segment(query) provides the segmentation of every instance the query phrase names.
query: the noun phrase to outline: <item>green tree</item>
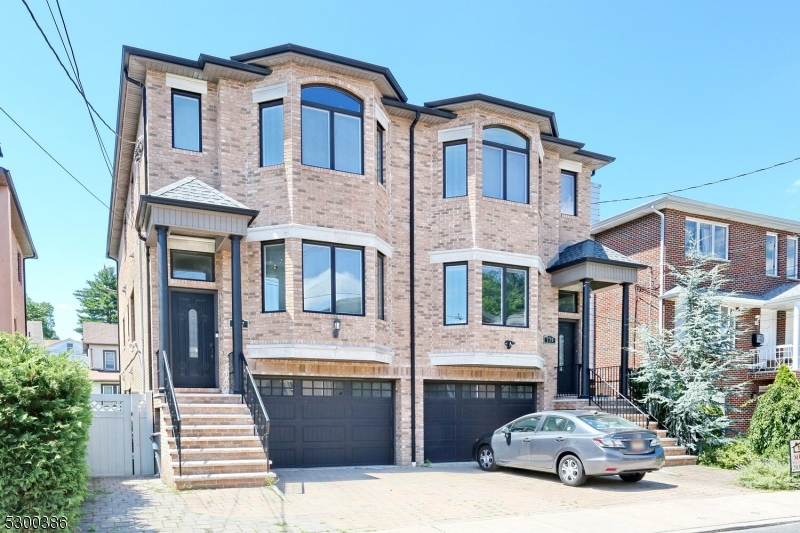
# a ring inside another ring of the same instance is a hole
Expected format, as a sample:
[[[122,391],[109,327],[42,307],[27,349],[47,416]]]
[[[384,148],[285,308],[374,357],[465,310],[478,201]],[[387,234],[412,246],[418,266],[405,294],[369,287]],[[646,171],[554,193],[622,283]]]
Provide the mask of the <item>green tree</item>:
[[[736,319],[740,312],[737,308],[727,313],[723,311],[721,295],[727,282],[724,273],[725,263],[711,263],[707,257],[692,253],[690,257],[691,265],[680,271],[671,267],[672,274],[681,290],[676,305],[675,328],[657,334],[644,327],[639,330],[644,343],[643,361],[634,379],[644,385],[646,390],[644,400],[651,412],[658,417],[680,444],[697,454],[705,444],[712,446],[728,442],[725,433],[732,423],[723,408],[728,397],[743,395],[745,383],[733,384],[730,379],[731,372],[743,369],[748,361],[747,354],[735,347],[735,338],[743,333],[737,330]]]
[[[54,309],[53,305],[47,302],[34,302],[30,297],[26,297],[26,306],[27,320],[32,321],[39,321],[42,323],[44,339],[59,339],[55,332],[54,313]]]
[[[78,327],[74,330],[79,333],[83,333],[82,322],[103,322],[116,324],[118,320],[117,277],[113,267],[105,265],[95,276],[93,280],[87,280],[87,287],[74,293],[80,304],[78,311]]]
[[[752,417],[748,436],[753,450],[760,455],[786,455],[789,439],[800,439],[800,383],[792,371],[786,365],[781,365],[774,381],[768,388],[766,392],[757,398],[755,411]]]

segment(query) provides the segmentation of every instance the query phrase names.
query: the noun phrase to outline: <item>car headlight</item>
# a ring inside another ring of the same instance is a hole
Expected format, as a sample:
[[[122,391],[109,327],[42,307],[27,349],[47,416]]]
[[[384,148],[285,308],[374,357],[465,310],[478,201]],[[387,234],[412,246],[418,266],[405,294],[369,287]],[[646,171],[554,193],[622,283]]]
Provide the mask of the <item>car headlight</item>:
[[[616,439],[612,439],[608,437],[599,437],[591,439],[597,446],[601,448],[623,448],[625,447],[624,443],[620,440]]]

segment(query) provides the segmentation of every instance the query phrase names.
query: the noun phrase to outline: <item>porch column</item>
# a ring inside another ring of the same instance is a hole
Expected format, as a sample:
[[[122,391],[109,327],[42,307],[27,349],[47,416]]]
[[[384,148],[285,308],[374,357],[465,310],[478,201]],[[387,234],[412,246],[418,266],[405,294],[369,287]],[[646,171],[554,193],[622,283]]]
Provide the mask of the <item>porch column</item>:
[[[168,326],[169,320],[169,293],[168,284],[167,245],[167,236],[168,228],[165,226],[156,226],[157,240],[158,297],[159,315],[159,341],[158,364],[158,382],[159,392],[163,393],[165,389],[165,375],[164,358],[162,354],[167,353],[168,348],[169,330]]]
[[[582,332],[581,353],[581,383],[580,398],[590,398],[589,366],[590,352],[589,354],[590,332],[589,328],[590,320],[591,279],[583,279],[582,304],[582,319],[581,328]]]
[[[630,283],[622,283],[622,295],[621,338],[620,388],[620,392],[624,397],[628,397],[628,379],[629,357],[629,291]]]
[[[240,249],[241,235],[230,235],[231,247],[232,279],[231,285],[232,289],[232,342],[233,346],[234,394],[241,394],[243,389],[242,376],[242,363],[241,358],[243,354],[242,300],[241,287],[241,264]]]
[[[800,365],[798,361],[800,354],[800,301],[794,302],[793,321],[792,363],[791,367],[794,371],[800,369]]]

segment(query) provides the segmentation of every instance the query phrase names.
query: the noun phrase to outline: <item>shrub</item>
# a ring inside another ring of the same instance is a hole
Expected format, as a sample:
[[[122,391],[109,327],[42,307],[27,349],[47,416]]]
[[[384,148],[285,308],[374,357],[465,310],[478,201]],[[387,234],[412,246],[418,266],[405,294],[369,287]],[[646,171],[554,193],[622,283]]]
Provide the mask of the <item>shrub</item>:
[[[787,366],[781,365],[774,381],[763,395],[757,398],[757,404],[751,421],[748,435],[753,449],[757,454],[762,455],[780,453],[784,455],[788,454],[788,440],[800,438],[800,384],[794,374]]]
[[[743,486],[755,489],[768,490],[793,490],[800,489],[800,478],[793,477],[789,474],[788,455],[786,459],[782,460],[772,457],[760,457],[751,462],[741,470],[738,480]]]
[[[698,459],[698,463],[702,465],[715,467],[732,470],[745,467],[758,458],[753,451],[748,440],[742,436],[733,440],[729,443],[715,446],[704,446],[701,454]]]
[[[72,528],[77,526],[80,508],[87,491],[88,475],[86,452],[91,416],[89,401],[91,386],[87,369],[77,361],[68,359],[66,354],[50,355],[42,348],[32,344],[22,335],[0,333],[0,515],[66,516]]]

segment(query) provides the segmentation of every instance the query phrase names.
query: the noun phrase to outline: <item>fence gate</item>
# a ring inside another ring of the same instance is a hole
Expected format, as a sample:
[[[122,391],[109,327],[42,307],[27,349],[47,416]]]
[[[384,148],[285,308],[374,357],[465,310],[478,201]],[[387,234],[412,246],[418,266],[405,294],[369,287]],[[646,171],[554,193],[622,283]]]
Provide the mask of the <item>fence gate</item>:
[[[109,476],[145,476],[154,474],[154,457],[150,437],[153,430],[152,409],[152,393],[145,394],[92,394],[90,400],[93,417],[91,425],[87,453],[91,477]]]

